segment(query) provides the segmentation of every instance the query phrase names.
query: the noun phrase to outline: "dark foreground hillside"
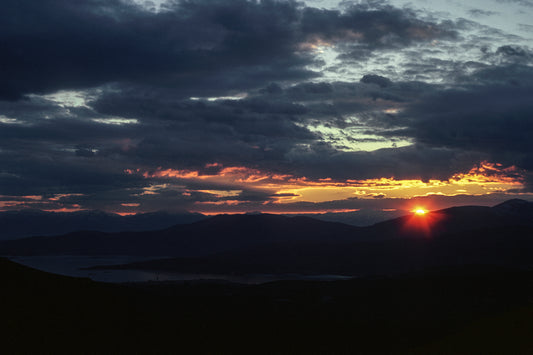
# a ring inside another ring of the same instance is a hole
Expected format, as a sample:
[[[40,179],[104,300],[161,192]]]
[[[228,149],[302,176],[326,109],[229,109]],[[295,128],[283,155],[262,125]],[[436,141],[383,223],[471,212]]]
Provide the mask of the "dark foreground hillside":
[[[200,282],[176,284],[159,284],[117,285],[96,283],[85,279],[75,279],[43,273],[0,259],[0,276],[3,282],[0,298],[2,351],[6,353],[154,353],[161,352],[184,353],[282,353],[328,354],[341,353],[437,353],[439,349],[449,353],[533,353],[533,298],[533,273],[497,268],[466,267],[385,278],[375,278],[330,282],[278,282],[254,286]]]

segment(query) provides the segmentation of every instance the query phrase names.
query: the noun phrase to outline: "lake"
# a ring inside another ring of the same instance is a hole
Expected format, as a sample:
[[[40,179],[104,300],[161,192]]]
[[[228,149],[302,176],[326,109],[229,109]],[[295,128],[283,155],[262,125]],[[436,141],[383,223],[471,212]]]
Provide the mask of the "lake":
[[[95,281],[115,283],[134,282],[165,281],[181,281],[202,280],[225,281],[246,284],[258,284],[275,281],[284,280],[315,280],[320,281],[349,279],[353,277],[338,275],[302,275],[296,274],[268,275],[264,274],[240,275],[206,274],[175,273],[137,270],[84,270],[84,268],[101,265],[115,265],[156,259],[156,257],[114,256],[78,256],[62,255],[60,256],[27,256],[7,257],[12,261],[43,271],[68,276],[89,278]]]

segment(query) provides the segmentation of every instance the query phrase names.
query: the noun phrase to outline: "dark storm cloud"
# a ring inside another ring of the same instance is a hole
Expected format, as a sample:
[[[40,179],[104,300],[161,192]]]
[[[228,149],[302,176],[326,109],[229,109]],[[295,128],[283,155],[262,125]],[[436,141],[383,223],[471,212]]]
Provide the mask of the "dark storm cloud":
[[[144,138],[127,155],[152,164],[200,168],[206,164],[216,162],[233,165],[254,164],[254,162],[267,160],[273,162],[280,160],[294,144],[311,143],[319,137],[300,124],[309,110],[303,105],[287,100],[283,97],[273,98],[260,95],[240,100],[220,100],[214,101],[176,100],[172,93],[160,90],[144,91],[131,91],[104,96],[94,103],[94,107],[101,113],[139,119],[145,127],[135,126],[140,132],[144,131]]]
[[[533,7],[533,1],[529,0],[497,0],[498,2],[503,3],[513,3],[518,4],[522,6],[529,7]]]
[[[24,159],[41,159],[45,162],[68,157],[76,150],[78,155],[88,157],[88,150],[103,155],[116,150],[127,149],[127,140],[132,141],[140,139],[141,133],[149,131],[148,127],[139,128],[132,124],[128,125],[107,124],[101,123],[112,118],[98,114],[92,109],[80,107],[63,107],[54,102],[36,97],[15,102],[0,102],[0,112],[5,112],[8,119],[6,124],[0,117],[0,156],[4,156],[8,159],[21,159],[16,163],[24,165]],[[101,122],[94,121],[97,117]]]
[[[343,127],[342,114],[363,109],[366,105],[356,102],[348,102],[357,96],[374,95],[374,87],[363,84],[323,83],[318,84],[306,83],[283,89],[278,86],[276,92],[269,92],[270,85],[240,100],[221,100],[213,101],[175,100],[172,91],[156,90],[130,90],[103,96],[91,104],[102,114],[139,119],[143,124],[130,127],[145,131],[144,137],[135,149],[131,149],[130,155],[157,162],[157,164],[182,164],[199,167],[215,161],[235,165],[262,163],[268,162],[271,166],[283,160],[286,154],[296,146],[303,144],[313,144],[320,140],[320,136],[304,127],[312,121]],[[332,100],[339,105],[323,104],[324,100]]]
[[[21,194],[21,195],[34,194],[67,193],[90,193],[117,188],[124,188],[130,186],[142,186],[147,183],[140,178],[125,175],[121,169],[111,162],[102,160],[90,162],[81,158],[75,160],[69,158],[36,153],[32,155],[14,155],[0,154],[0,162],[2,169],[9,172],[9,174],[0,174],[0,195]]]
[[[446,93],[437,86],[414,82],[393,82],[381,77],[378,82],[341,83],[299,84],[284,89],[268,90],[272,84],[242,100],[219,100],[215,101],[173,100],[171,92],[160,90],[150,92],[133,90],[104,95],[92,104],[99,112],[85,112],[87,118],[104,114],[139,119],[140,124],[108,125],[80,119],[70,121],[65,117],[43,120],[33,119],[31,126],[4,125],[5,148],[18,147],[20,161],[28,164],[27,170],[22,171],[14,165],[3,165],[20,176],[35,175],[44,177],[46,187],[59,183],[71,186],[73,192],[87,193],[105,187],[106,173],[109,168],[107,177],[118,184],[108,188],[147,186],[151,181],[120,179],[122,170],[138,166],[202,169],[206,164],[216,162],[231,166],[253,166],[265,171],[285,172],[314,179],[330,177],[337,179],[362,179],[382,176],[399,178],[446,179],[455,173],[468,171],[475,163],[495,156],[495,149],[477,146],[474,139],[470,145],[461,145],[454,139],[444,142],[426,136],[427,127],[433,127],[434,122],[425,112],[443,111],[446,107],[465,107],[471,98],[467,96],[461,105],[457,97],[466,94],[464,88],[448,101],[442,99]],[[359,123],[371,133],[380,127],[395,130],[379,134],[392,137],[406,136],[419,144],[411,147],[384,149],[372,152],[342,152],[304,127],[316,121],[338,127],[353,125],[344,121],[343,115],[358,113],[362,116]],[[488,87],[502,76],[505,68],[490,73],[482,72],[471,78]],[[365,117],[364,112],[386,109],[390,104],[406,107],[405,114],[391,116],[374,112]],[[191,186],[195,189],[228,189],[228,186]],[[416,118],[408,122],[406,114],[413,115],[416,110]],[[205,201],[203,195],[193,195],[198,201]],[[445,130],[435,127],[435,133],[444,134]],[[480,94],[480,98],[474,107],[480,106],[484,96]],[[121,139],[128,138],[131,142],[125,146]],[[130,201],[127,194],[122,194],[122,200]],[[11,155],[6,163],[13,161],[17,155]],[[28,188],[34,180],[20,185]],[[51,168],[49,172],[42,174],[48,164]],[[406,129],[398,130],[397,125],[406,125]],[[429,100],[432,96],[441,106]],[[526,144],[520,138],[515,144]],[[55,147],[48,146],[50,141],[55,142]],[[263,201],[269,201],[268,196],[262,196]],[[57,166],[46,162],[51,159]],[[386,80],[387,86],[378,84]],[[522,75],[522,82],[528,79]]]
[[[105,1],[93,0],[78,1],[56,0],[37,1],[25,0],[7,0],[2,3],[0,15],[0,32],[2,83],[0,98],[14,100],[25,94],[51,92],[61,89],[84,88],[115,82],[171,87],[181,92],[182,96],[212,95],[229,90],[243,90],[262,85],[269,81],[306,79],[318,75],[304,68],[315,60],[304,44],[318,40],[362,44],[369,50],[394,42],[396,46],[405,46],[412,42],[450,36],[452,32],[432,23],[417,19],[414,13],[387,6],[356,5],[343,12],[305,8],[293,1],[273,1],[217,0],[177,1],[168,3],[163,11],[156,13],[147,11],[132,3],[116,0]]]
[[[475,17],[491,16],[499,13],[496,13],[498,12],[484,10],[482,9],[472,9],[468,11],[469,14]]]
[[[166,90],[140,90],[130,90],[108,94],[93,102],[92,106],[100,113],[110,115],[118,115],[122,117],[140,118],[146,120],[162,120],[194,123],[200,119],[215,122],[224,122],[231,124],[248,119],[253,121],[254,117],[249,118],[244,114],[297,115],[305,114],[308,110],[303,105],[286,100],[274,100],[259,96],[240,100],[226,100],[222,99],[214,101],[200,100],[176,100],[174,91]]]
[[[343,12],[332,10],[328,11],[311,8],[305,9],[302,24],[302,31],[311,36],[315,36],[324,41],[336,43],[345,54],[344,58],[355,57],[361,57],[368,54],[377,49],[401,48],[416,42],[421,42],[436,39],[452,39],[456,38],[455,25],[451,23],[435,23],[419,19],[417,14],[413,11],[396,8],[388,4],[374,1],[369,1],[356,4],[351,4],[346,6]]]
[[[299,79],[313,76],[301,67],[311,62],[310,58],[294,52],[295,33],[292,28],[298,20],[298,5],[291,1],[278,2],[272,1],[255,2],[239,1],[183,1],[170,3],[165,11],[154,13],[146,11],[130,3],[117,0],[106,1],[90,0],[74,2],[65,0],[29,1],[9,1],[3,1],[0,19],[0,40],[3,55],[0,61],[3,80],[1,95],[4,99],[16,99],[26,93],[52,92],[59,89],[95,86],[111,82],[134,82],[154,85],[188,87],[207,90],[209,86],[221,86],[240,89],[249,87],[255,81],[278,79]]]
[[[529,55],[526,50],[518,46],[507,45],[503,46],[502,46],[497,49],[496,54],[504,56],[515,57],[525,57],[529,56]]]
[[[398,179],[421,179],[425,181],[431,179],[447,179],[455,173],[469,170],[476,161],[483,157],[482,153],[468,154],[458,149],[440,148],[431,147],[422,144],[401,148],[390,148],[367,152],[340,152],[322,147],[313,146],[294,150],[287,156],[294,169],[303,175],[315,179],[329,177],[336,179],[369,179],[377,176],[382,177],[392,177]]]
[[[370,89],[372,99],[401,100],[391,90],[384,92],[359,85],[318,83],[303,83],[284,88],[271,82],[298,81],[317,75],[303,67],[313,62],[312,52],[304,46],[318,39],[348,45],[353,42],[371,49],[381,47],[385,37],[399,38],[399,46],[434,37],[450,36],[450,32],[418,19],[413,13],[388,6],[362,4],[350,7],[345,12],[310,9],[291,1],[178,1],[170,3],[159,13],[148,12],[130,3],[115,0],[104,2],[93,0],[78,2],[50,0],[41,2],[25,1],[7,1],[2,4],[0,41],[4,55],[0,59],[3,81],[0,97],[14,100],[25,94],[51,92],[61,89],[82,88],[114,83],[103,87],[101,95],[87,107],[68,107],[36,97],[2,105],[2,115],[17,120],[16,124],[2,124],[1,137],[5,170],[21,177],[19,188],[36,186],[36,176],[42,176],[45,187],[58,183],[84,191],[104,182],[104,166],[114,166],[110,179],[122,169],[140,165],[199,167],[214,161],[235,165],[261,165],[268,169],[282,168],[288,164],[287,156],[301,145],[310,146],[315,151],[334,153],[334,149],[304,126],[312,120],[343,128],[343,114],[366,109],[368,104],[350,101],[351,96],[366,97]],[[244,100],[192,101],[187,97],[225,94],[260,86],[265,87],[262,94],[253,94]],[[114,116],[135,119],[137,124],[107,125],[92,119],[109,119]],[[323,104],[329,98],[335,104]]]
[[[123,126],[104,124],[92,121],[92,117],[106,118],[87,108],[63,107],[54,102],[36,97],[15,102],[0,102],[0,110],[8,119],[6,124],[0,117],[0,195],[33,195],[60,193],[89,193],[133,186],[143,186],[147,183],[138,177],[126,176],[123,172],[124,168],[130,167],[131,163],[117,159],[128,147],[127,141],[140,135],[140,129],[134,129],[130,126]]]
[[[489,156],[491,160],[509,165],[513,164],[525,169],[533,169],[533,165],[530,157],[533,153],[533,145],[530,138],[533,133],[533,121],[530,116],[533,111],[533,71],[528,67],[515,66],[509,67],[498,67],[480,71],[470,78],[470,83],[461,88],[435,91],[424,96],[417,102],[409,106],[400,116],[397,124],[407,128],[390,133],[394,135],[400,134],[413,138],[418,142],[433,147],[483,153]]]
[[[267,171],[290,172],[297,176],[307,176],[313,178],[371,178],[377,176],[394,176],[398,178],[429,178],[444,177],[472,166],[473,159],[466,159],[456,150],[427,148],[423,145],[406,149],[386,149],[375,152],[348,153],[340,151],[332,145],[331,139],[325,140],[325,136],[305,128],[311,125],[321,125],[343,129],[358,126],[368,134],[379,134],[380,130],[395,128],[395,117],[380,112],[394,105],[406,105],[425,92],[436,90],[436,86],[417,82],[393,82],[387,78],[375,75],[366,75],[361,82],[305,83],[283,88],[274,83],[255,92],[250,92],[248,97],[240,100],[221,100],[213,101],[175,100],[171,91],[133,89],[103,96],[91,104],[102,114],[136,118],[155,131],[152,136],[146,134],[135,148],[123,154],[133,162],[163,166],[201,169],[205,164],[217,162],[227,165],[253,166]],[[347,140],[357,143],[395,138],[361,138],[346,136]],[[354,114],[358,116],[356,123],[345,118]],[[146,129],[138,124],[140,130]]]
[[[385,77],[377,75],[372,74],[368,74],[364,76],[359,80],[363,83],[372,84],[372,83],[377,85],[383,88],[388,86],[392,84],[391,80]]]
[[[343,113],[351,113],[363,111],[376,104],[378,100],[400,103],[412,100],[422,93],[433,89],[435,85],[418,82],[401,82],[395,83],[383,76],[368,74],[363,77],[360,82],[321,82],[317,83],[309,82],[300,83],[283,88],[276,83],[272,83],[261,89],[254,91],[249,91],[247,97],[239,100],[226,100],[220,99],[215,101],[199,100],[177,100],[174,90],[138,87],[111,93],[106,93],[89,104],[101,114],[141,119],[145,122],[162,120],[192,124],[207,121],[235,125],[235,129],[239,130],[239,124],[257,120],[259,116],[272,118],[281,117],[294,122],[301,122],[318,113],[331,114],[336,111]]]
[[[519,29],[523,31],[532,33],[533,31],[533,25],[525,24],[518,24]]]

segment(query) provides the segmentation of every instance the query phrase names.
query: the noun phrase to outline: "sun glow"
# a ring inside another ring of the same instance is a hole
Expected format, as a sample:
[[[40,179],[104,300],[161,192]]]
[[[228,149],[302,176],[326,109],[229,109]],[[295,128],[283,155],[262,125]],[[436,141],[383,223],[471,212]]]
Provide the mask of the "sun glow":
[[[418,206],[411,211],[413,214],[403,219],[403,227],[402,225],[403,232],[413,237],[431,238],[437,232],[441,229],[440,225],[442,221],[446,219],[446,214],[432,209],[432,212],[424,207]]]
[[[418,207],[420,208],[417,208],[413,211],[416,215],[421,216],[425,215],[428,211],[426,209],[422,208]]]

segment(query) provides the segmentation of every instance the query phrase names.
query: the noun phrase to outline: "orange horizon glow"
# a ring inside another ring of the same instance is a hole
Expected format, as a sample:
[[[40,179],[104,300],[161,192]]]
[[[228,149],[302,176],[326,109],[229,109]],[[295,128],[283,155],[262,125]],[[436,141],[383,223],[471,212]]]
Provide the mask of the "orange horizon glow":
[[[82,206],[77,205],[72,207],[67,207],[48,209],[42,209],[42,211],[49,212],[58,213],[62,213],[77,212],[83,211],[87,210],[80,207]]]
[[[268,211],[262,212],[256,211],[259,213],[264,214],[287,215],[314,215],[330,213],[341,213],[358,212],[362,209],[326,209],[328,210],[304,211]],[[247,214],[257,212],[255,211],[215,211],[217,212],[211,211],[206,211],[192,210],[189,212],[195,213],[199,213],[203,214],[207,216],[224,215],[224,214],[229,215]]]
[[[140,203],[121,203],[122,206],[127,207],[139,207],[140,205]]]
[[[343,200],[353,198],[361,199],[394,198],[408,199],[433,195],[450,196],[464,195],[479,196],[521,188],[524,182],[524,172],[514,166],[507,167],[485,161],[476,165],[466,173],[458,173],[446,180],[397,179],[390,177],[357,180],[353,179],[335,180],[328,178],[312,180],[306,177],[266,172],[258,169],[239,166],[226,167],[218,163],[207,164],[205,168],[218,169],[215,173],[204,172],[197,170],[163,169],[159,168],[154,171],[144,171],[140,169],[126,169],[125,174],[138,174],[147,179],[156,178],[176,179],[188,183],[201,182],[226,187],[226,189],[209,190],[201,189],[195,190],[187,189],[182,192],[185,197],[192,192],[208,193],[221,199],[213,202],[198,202],[205,205],[232,206],[246,202],[235,198],[246,188],[262,191],[272,196],[268,203],[287,204],[298,202],[316,203]],[[167,184],[147,186],[140,195],[148,194],[153,195],[166,188]]]
[[[123,170],[125,174],[139,175],[147,179],[166,179],[153,182],[130,195],[140,198],[135,202],[124,202],[120,204],[127,210],[121,214],[136,214],[144,199],[154,199],[165,191],[172,191],[186,199],[201,193],[202,199],[188,201],[188,211],[212,215],[224,213],[230,214],[245,213],[256,210],[263,212],[277,214],[314,214],[356,211],[336,208],[326,209],[318,204],[319,210],[313,210],[313,204],[317,204],[339,201],[388,199],[393,200],[413,200],[413,204],[399,207],[400,209],[412,212],[421,217],[438,206],[432,206],[431,196],[485,196],[493,194],[518,194],[510,190],[517,190],[524,187],[525,172],[514,166],[505,167],[501,164],[482,161],[467,172],[457,173],[445,180],[397,179],[393,177],[382,177],[370,179],[334,179],[330,178],[314,179],[302,176],[272,172],[241,166],[224,166],[220,163],[206,164],[203,169],[195,170],[158,168],[154,170],[130,169]],[[15,196],[0,195],[0,211],[13,209],[36,208],[46,211],[71,212],[83,210],[84,206],[77,205],[71,198],[84,195],[71,193],[67,194]],[[265,200],[257,201],[246,199],[245,194],[252,191],[265,196]],[[418,198],[424,198],[424,206],[413,205]],[[417,213],[416,208],[426,211]],[[347,207],[357,206],[343,203]],[[305,211],[294,211],[302,207]],[[521,193],[519,194],[533,196],[533,194]]]
[[[0,212],[3,212],[13,210],[13,207],[17,207],[21,209],[33,208],[47,212],[75,212],[85,210],[78,204],[66,203],[61,203],[61,200],[65,198],[83,196],[83,194],[55,194],[50,197],[48,197],[41,195],[26,195],[16,196],[0,195]]]
[[[121,216],[128,216],[140,214],[145,213],[143,212],[110,212]]]

